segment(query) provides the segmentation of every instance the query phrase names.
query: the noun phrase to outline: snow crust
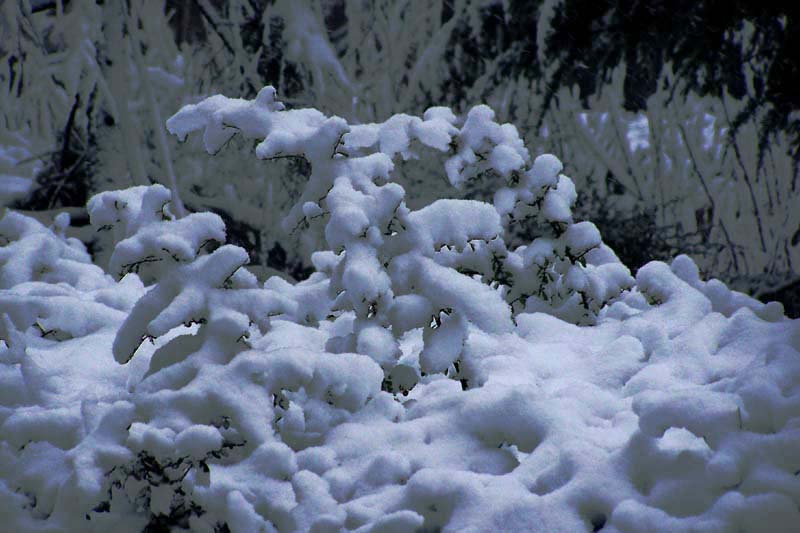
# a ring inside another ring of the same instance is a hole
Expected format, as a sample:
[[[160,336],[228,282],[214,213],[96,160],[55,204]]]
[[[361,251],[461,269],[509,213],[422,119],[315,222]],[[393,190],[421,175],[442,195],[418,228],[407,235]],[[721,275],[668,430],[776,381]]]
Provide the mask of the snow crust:
[[[328,249],[313,254],[316,273],[296,285],[274,277],[261,284],[246,270],[247,252],[225,242],[224,225],[213,215],[198,213],[176,220],[169,214],[169,191],[157,186],[105,193],[89,202],[93,225],[112,231],[116,246],[108,274],[92,263],[82,244],[64,237],[64,216],[51,228],[10,212],[0,222],[0,515],[10,531],[141,531],[154,521],[184,517],[183,528],[210,532],[225,524],[230,531],[610,531],[796,531],[800,514],[800,321],[786,319],[779,304],[762,304],[714,280],[704,281],[689,257],[647,264],[632,278],[591,223],[572,220],[575,189],[555,156],[529,157],[514,127],[497,124],[489,107],[475,107],[462,122],[444,108],[429,109],[422,119],[401,115],[379,125],[352,126],[311,109],[286,111],[267,87],[251,102],[216,96],[178,112],[167,124],[181,138],[200,128],[212,153],[236,130],[260,140],[257,156],[302,155],[312,163],[312,176],[287,223],[322,223]],[[443,199],[416,211],[405,206],[403,188],[391,181],[394,157],[410,157],[424,147],[445,153],[445,171],[455,186],[477,171],[492,169],[508,181],[493,203]],[[509,223],[527,213],[553,231],[511,250],[504,239]],[[130,264],[158,266],[138,273]]]

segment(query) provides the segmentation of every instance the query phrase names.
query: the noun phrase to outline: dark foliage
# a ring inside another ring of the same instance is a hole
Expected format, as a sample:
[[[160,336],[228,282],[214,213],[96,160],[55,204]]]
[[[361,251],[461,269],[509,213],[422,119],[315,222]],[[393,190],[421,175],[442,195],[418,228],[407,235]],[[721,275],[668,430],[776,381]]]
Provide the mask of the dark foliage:
[[[107,475],[109,481],[108,498],[102,501],[86,516],[86,520],[91,520],[92,514],[110,512],[114,497],[121,497],[129,488],[125,485],[132,482],[136,488],[132,502],[140,512],[146,513],[148,521],[143,530],[144,533],[167,533],[177,529],[188,530],[190,526],[189,518],[201,516],[207,512],[199,505],[183,490],[182,481],[190,471],[194,470],[209,474],[209,461],[223,459],[236,449],[244,446],[245,442],[232,442],[226,440],[220,449],[209,452],[204,459],[198,460],[187,457],[182,457],[175,459],[159,459],[145,451],[140,452],[132,463],[115,467]],[[153,487],[168,486],[173,493],[168,514],[150,512],[150,502]],[[215,530],[221,532],[229,531],[227,524],[217,523]]]
[[[735,126],[750,120],[763,111],[760,131],[762,152],[776,132],[787,132],[795,146],[795,159],[800,158],[800,123],[790,115],[800,108],[800,94],[796,89],[800,81],[800,32],[797,27],[800,9],[792,3],[750,2],[743,0],[662,0],[645,2],[637,0],[567,0],[558,5],[547,41],[547,55],[560,62],[551,82],[548,95],[551,99],[558,87],[578,85],[584,98],[595,93],[599,85],[608,82],[612,69],[623,63],[626,67],[624,90],[626,108],[635,111],[645,108],[647,98],[657,90],[657,80],[665,63],[671,62],[678,78],[685,82],[685,88],[706,95],[721,96],[724,90],[737,99],[746,99],[749,105],[736,117],[731,117]],[[748,40],[737,40],[735,33],[743,28],[745,20],[753,23],[753,36]],[[745,64],[754,70],[753,94],[747,90]]]
[[[153,456],[143,450],[132,464],[114,468],[109,474],[110,484],[108,491],[108,499],[101,502],[93,509],[94,513],[110,512],[111,502],[116,491],[123,491],[130,479],[144,483],[136,495],[134,503],[140,510],[149,509],[152,487],[166,485],[175,487],[169,514],[157,514],[149,513],[149,519],[143,531],[147,533],[169,532],[175,528],[188,529],[190,516],[202,516],[206,511],[187,496],[181,487],[181,481],[192,468],[204,468],[207,472],[208,466],[202,461],[197,465],[187,458],[180,458],[174,461],[161,462]],[[86,519],[91,521],[91,514],[87,514]]]
[[[96,160],[95,133],[91,128],[87,131],[81,131],[76,126],[76,114],[85,112],[91,125],[95,94],[92,94],[88,105],[84,105],[77,94],[72,106],[66,123],[59,137],[59,147],[52,154],[46,166],[36,177],[36,185],[31,195],[23,201],[19,202],[12,207],[28,210],[47,210],[59,207],[83,207],[93,193],[91,170]]]
[[[274,269],[287,273],[294,279],[300,281],[308,278],[314,271],[313,267],[305,264],[296,256],[290,257],[280,243],[276,242],[272,248],[267,252],[267,266]]]

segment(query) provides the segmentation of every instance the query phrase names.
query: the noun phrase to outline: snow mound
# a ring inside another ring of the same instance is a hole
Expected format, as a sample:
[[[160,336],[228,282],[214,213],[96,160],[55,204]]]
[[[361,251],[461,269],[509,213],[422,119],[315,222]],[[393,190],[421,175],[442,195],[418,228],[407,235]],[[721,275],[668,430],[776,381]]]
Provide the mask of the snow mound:
[[[172,387],[146,386],[157,374],[129,387],[173,340],[160,340],[123,368],[108,359],[114,334],[89,328],[80,339],[58,341],[26,334],[31,343],[21,363],[3,359],[2,390],[20,392],[0,396],[0,468],[5,512],[14,526],[32,531],[56,528],[100,531],[121,520],[138,531],[149,514],[166,516],[178,505],[204,509],[191,523],[197,531],[224,522],[235,531],[248,531],[255,524],[272,531],[311,531],[324,526],[351,531],[409,531],[419,527],[448,530],[585,531],[705,530],[792,531],[798,520],[800,453],[800,332],[797,321],[755,314],[752,299],[727,316],[717,311],[703,291],[680,278],[686,258],[669,265],[653,263],[643,270],[643,286],[612,306],[596,326],[578,327],[544,313],[519,313],[514,330],[497,336],[472,325],[461,342],[470,368],[468,384],[437,372],[422,377],[405,397],[381,391],[382,369],[369,356],[325,352],[326,332],[280,319],[248,349],[237,351],[227,363],[196,365],[194,377]],[[445,365],[409,336],[404,347],[432,367]],[[155,467],[164,477],[142,485],[141,474]],[[656,293],[664,303],[648,304],[645,297]]]

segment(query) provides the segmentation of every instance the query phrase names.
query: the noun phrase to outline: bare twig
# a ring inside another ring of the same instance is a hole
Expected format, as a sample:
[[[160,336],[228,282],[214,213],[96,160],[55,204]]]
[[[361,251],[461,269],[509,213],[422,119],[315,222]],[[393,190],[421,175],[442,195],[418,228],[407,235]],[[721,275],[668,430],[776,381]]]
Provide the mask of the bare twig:
[[[60,158],[60,165],[62,172],[65,167],[67,155],[68,155],[71,136],[74,125],[74,121],[77,110],[80,105],[80,93],[76,93],[75,100],[68,116],[68,119],[63,133],[62,146]]]
[[[766,245],[763,233],[761,215],[759,210],[752,183],[743,161],[736,137],[735,133],[732,128],[729,135],[736,160],[742,171],[744,180],[749,192],[754,214],[756,219],[757,227],[762,251],[766,252]],[[725,95],[723,95],[722,104],[728,124],[732,124],[725,99]]]
[[[231,45],[218,27],[218,23],[216,20],[215,14],[210,10],[214,8],[207,3],[201,0],[196,0],[195,2],[202,16],[207,22],[209,25],[219,37],[225,47],[231,55],[236,56],[236,53]]]
[[[47,209],[53,209],[54,206],[60,192],[66,182],[67,179],[71,177],[85,159],[85,154],[82,154],[76,162],[67,170],[60,173],[61,178],[58,183],[54,191],[49,200]]]
[[[690,158],[694,172],[698,177],[711,207],[712,213],[718,213],[715,204],[713,196],[710,191],[704,177],[699,168],[693,151],[687,138],[685,130],[682,124],[678,122],[677,125],[680,132],[681,136]],[[725,238],[729,246],[734,268],[739,272],[738,262],[735,247],[732,241],[725,225],[721,217],[719,217],[719,224]]]
[[[172,202],[178,218],[182,218],[187,214],[179,194],[177,180],[172,163],[172,159],[164,132],[165,128],[149,75],[142,56],[139,42],[132,42],[133,59],[144,87],[151,113],[153,128],[156,134],[156,140],[160,150],[172,193]],[[137,39],[136,25],[131,23],[129,14],[126,9],[125,14],[129,29],[131,39]]]

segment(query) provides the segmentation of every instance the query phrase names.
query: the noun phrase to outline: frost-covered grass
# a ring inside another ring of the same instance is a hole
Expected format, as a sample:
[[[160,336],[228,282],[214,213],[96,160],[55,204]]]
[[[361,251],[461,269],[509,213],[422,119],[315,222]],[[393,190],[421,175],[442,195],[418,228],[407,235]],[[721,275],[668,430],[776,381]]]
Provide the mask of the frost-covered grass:
[[[213,213],[194,213],[178,220],[170,211],[171,192],[160,185],[98,194],[87,206],[95,228],[110,231],[115,245],[106,270],[93,264],[82,243],[64,236],[70,217],[60,214],[52,228],[10,211],[0,223],[0,516],[11,531],[378,531],[795,531],[800,518],[800,322],[786,319],[779,304],[764,305],[713,280],[704,282],[689,257],[647,264],[633,279],[591,223],[572,220],[575,189],[555,156],[531,158],[513,126],[496,123],[489,107],[477,106],[462,120],[443,108],[432,108],[421,118],[399,114],[384,123],[353,126],[312,109],[285,111],[268,86],[252,102],[216,96],[180,111],[167,124],[180,137],[201,129],[208,152],[218,152],[236,132],[256,139],[258,158],[303,157],[311,163],[312,175],[285,223],[324,243],[312,257],[317,273],[296,285],[274,277],[261,284],[246,268],[247,253],[225,242],[224,223]],[[445,154],[443,175],[456,188],[481,173],[494,172],[506,181],[491,203],[445,198],[415,211],[405,205],[405,190],[391,179],[396,158],[413,159],[423,149]],[[530,216],[540,224],[541,236],[520,247],[505,241],[510,226]]]

